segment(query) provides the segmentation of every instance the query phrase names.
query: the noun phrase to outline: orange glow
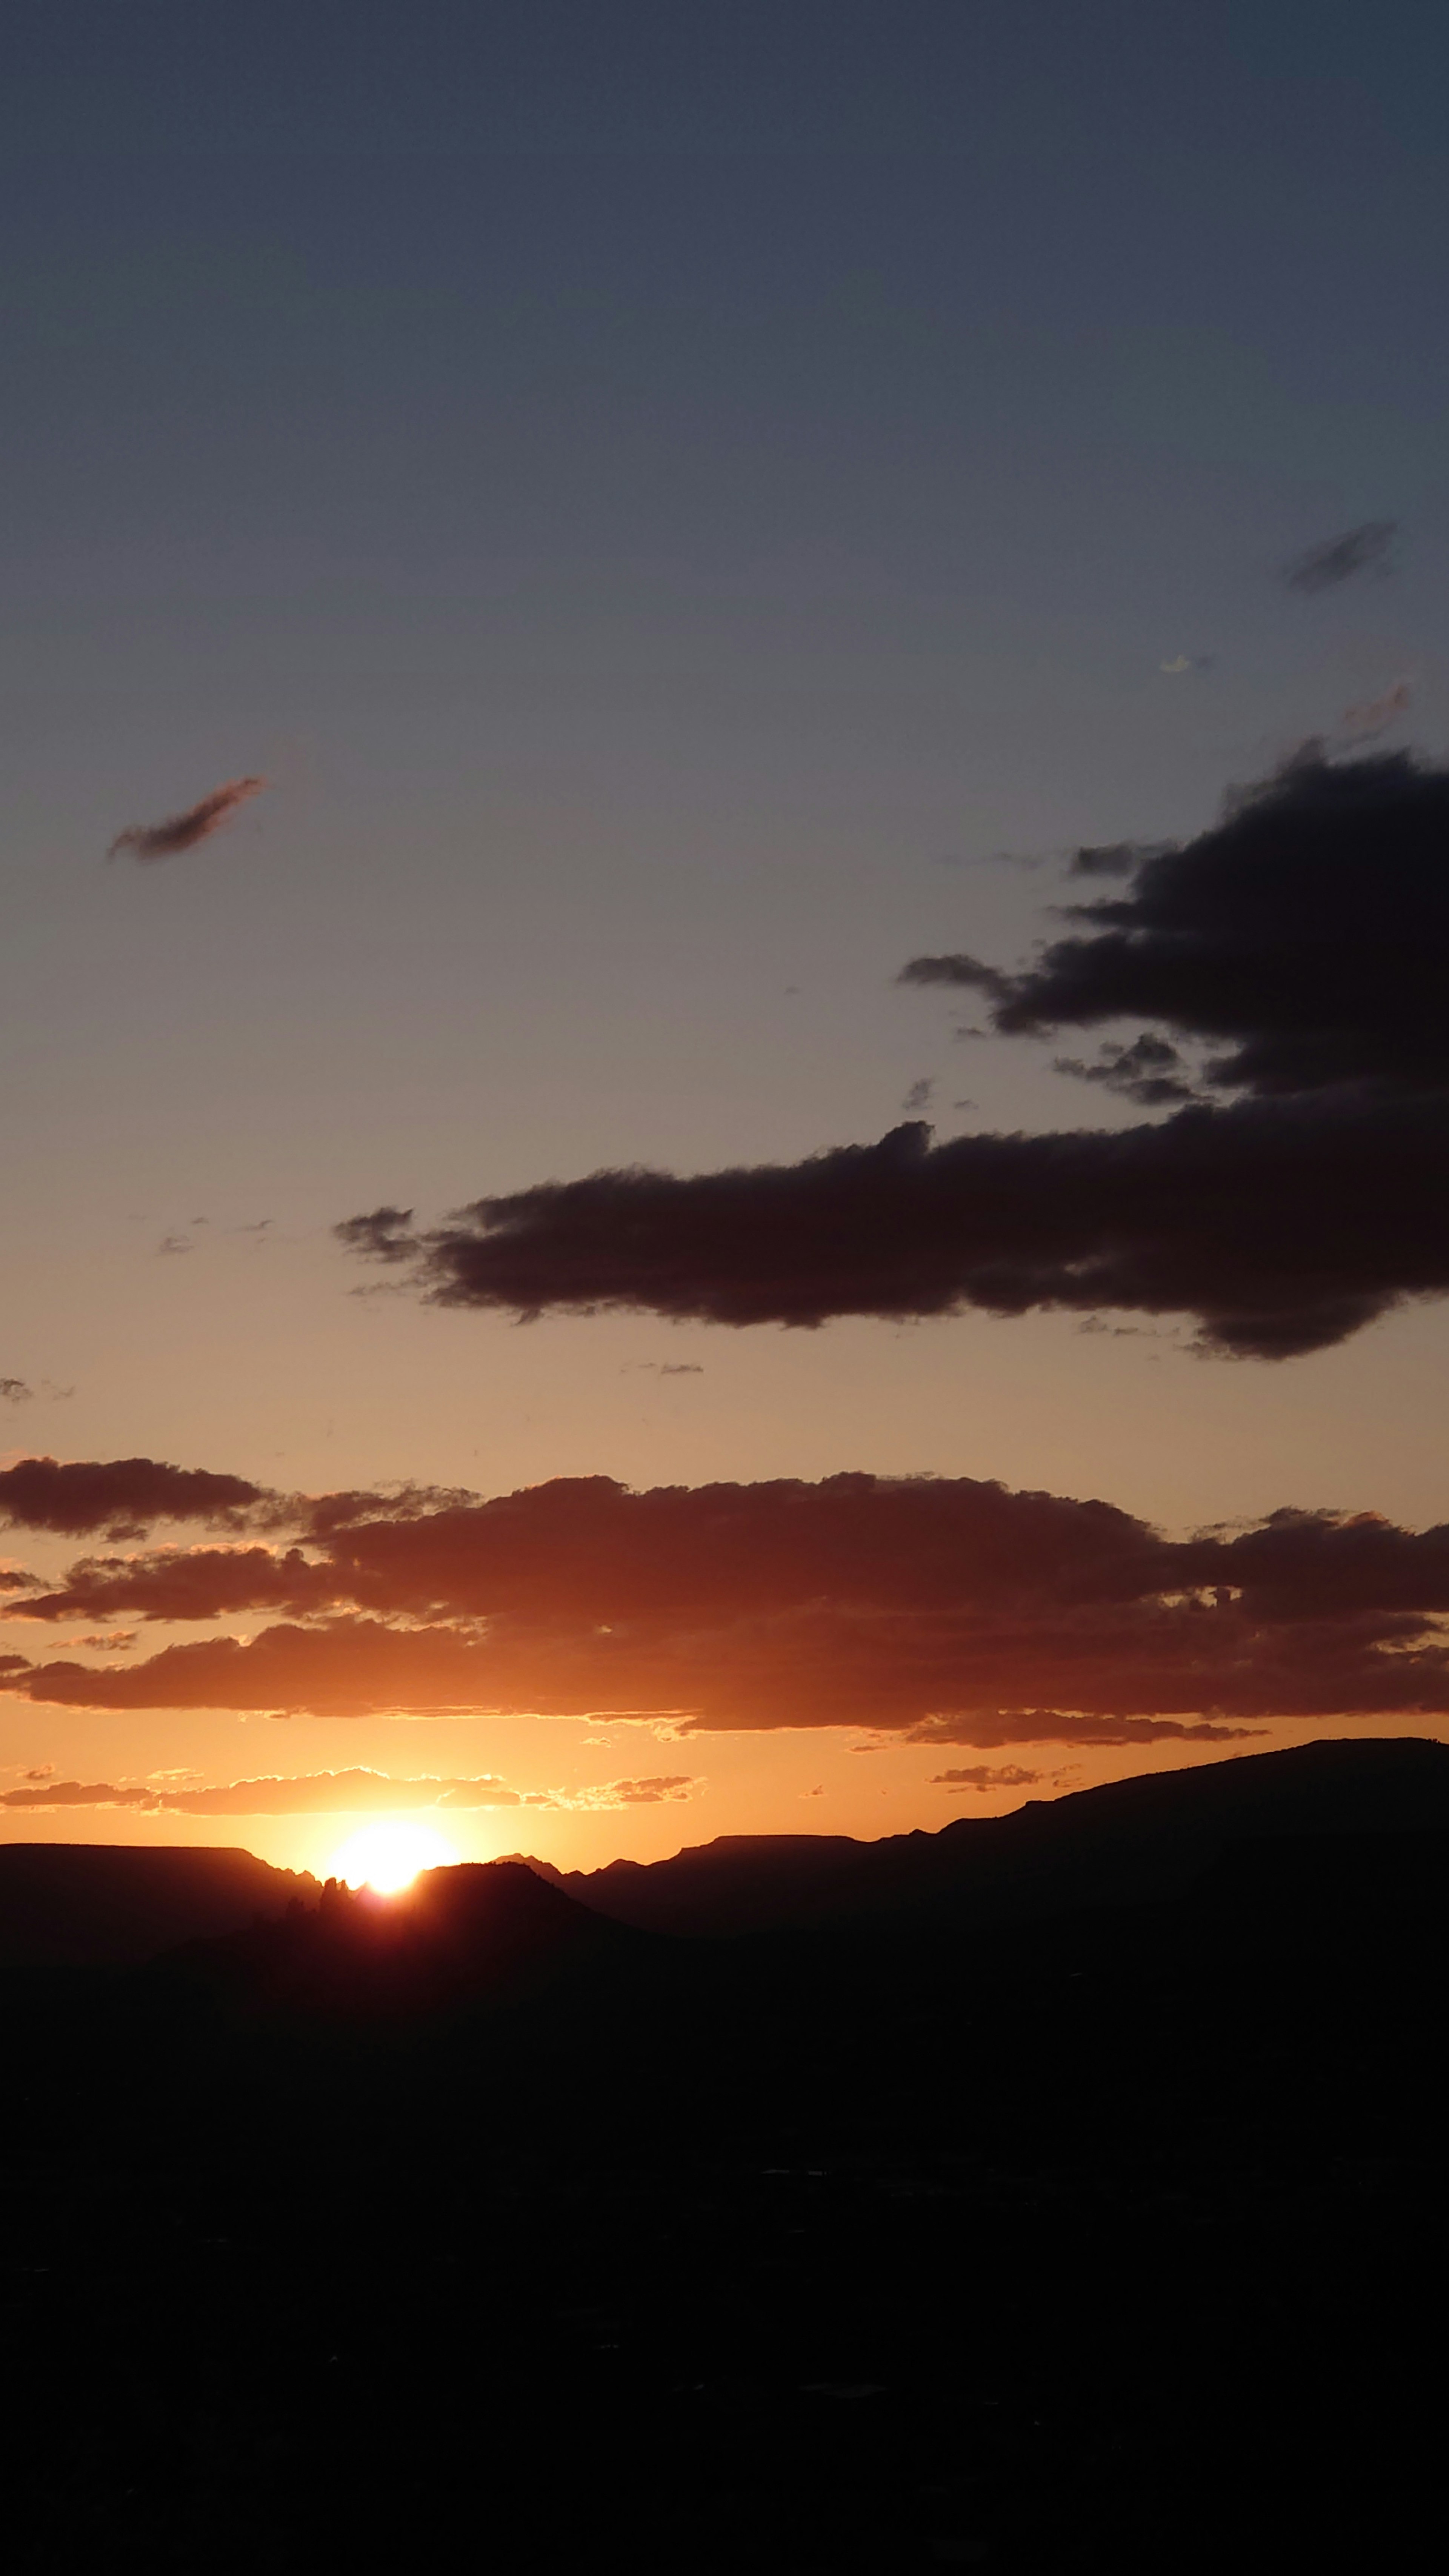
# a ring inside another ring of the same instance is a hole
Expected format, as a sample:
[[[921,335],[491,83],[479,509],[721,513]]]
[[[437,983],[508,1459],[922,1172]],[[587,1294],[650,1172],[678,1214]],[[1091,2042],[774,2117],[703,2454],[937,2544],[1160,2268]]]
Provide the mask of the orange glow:
[[[332,1854],[325,1875],[345,1880],[350,1886],[368,1885],[380,1892],[395,1893],[408,1885],[422,1870],[458,1863],[459,1854],[455,1847],[431,1829],[406,1821],[379,1821],[356,1832]]]

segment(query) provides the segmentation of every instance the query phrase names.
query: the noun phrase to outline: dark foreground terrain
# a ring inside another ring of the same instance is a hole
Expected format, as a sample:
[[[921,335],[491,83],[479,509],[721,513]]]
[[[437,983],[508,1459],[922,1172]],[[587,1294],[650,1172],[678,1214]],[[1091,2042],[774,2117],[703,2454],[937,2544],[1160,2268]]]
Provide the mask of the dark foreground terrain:
[[[6,1980],[5,2239],[0,2287],[6,2558],[17,2569],[291,2570],[366,2561],[537,2569],[1155,2571],[1426,2567],[1439,2561],[1447,2228],[1444,2013],[1449,1949],[1449,1750],[1359,1744],[1241,1762],[1137,1786],[1160,1799],[1063,1800],[963,1862],[961,1831],[859,1866],[893,1881],[785,1907],[783,1854],[765,1855],[771,1928],[694,1938],[616,1918],[519,1863],[433,1874],[403,1900],[279,1889],[273,1919],[167,1950],[146,1966],[12,1965]]]

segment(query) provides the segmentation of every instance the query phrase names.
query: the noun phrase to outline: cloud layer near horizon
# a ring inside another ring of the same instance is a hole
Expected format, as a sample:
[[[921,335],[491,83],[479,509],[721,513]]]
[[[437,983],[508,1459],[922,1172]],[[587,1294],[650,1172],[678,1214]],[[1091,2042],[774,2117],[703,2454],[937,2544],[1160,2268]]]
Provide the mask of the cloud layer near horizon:
[[[925,1123],[906,1122],[875,1143],[832,1147],[792,1165],[741,1167],[693,1176],[624,1168],[474,1201],[441,1227],[415,1229],[411,1210],[386,1205],[337,1227],[347,1249],[400,1269],[429,1301],[537,1315],[549,1310],[635,1309],[710,1323],[814,1326],[845,1314],[914,1319],[974,1308],[1005,1317],[1047,1307],[1194,1317],[1205,1345],[1231,1355],[1281,1359],[1332,1346],[1407,1298],[1449,1294],[1449,1030],[1441,1000],[1449,973],[1449,771],[1397,754],[1332,763],[1315,756],[1230,802],[1221,824],[1182,848],[1081,853],[1079,874],[1126,873],[1128,889],[1077,908],[1082,927],[1016,974],[962,953],[912,959],[902,980],[984,993],[997,1032],[1015,1036],[1138,1019],[1158,1025],[1106,1043],[1095,1066],[1065,1058],[1062,1067],[1172,1116],[1126,1129],[967,1136],[937,1145]],[[1177,1041],[1208,1051],[1195,1067]]]
[[[72,1656],[0,1658],[0,1686],[39,1704],[104,1710],[217,1709],[346,1717],[442,1714],[610,1715],[680,1733],[846,1725],[934,1745],[1135,1744],[1170,1738],[1211,1742],[1272,1719],[1449,1713],[1449,1527],[1414,1534],[1373,1517],[1281,1512],[1254,1528],[1171,1542],[1117,1508],[968,1479],[844,1477],[633,1492],[605,1478],[559,1480],[493,1500],[333,1495],[294,1503],[288,1543],[176,1546],[82,1557],[50,1588],[33,1579],[7,1598],[12,1623],[207,1622],[214,1632],[99,1667]],[[250,1639],[214,1631],[216,1621],[267,1620]]]
[[[41,1811],[89,1807],[128,1807],[144,1813],[227,1816],[387,1813],[410,1809],[479,1810],[528,1806],[546,1808],[586,1806],[595,1810],[685,1800],[697,1783],[686,1774],[624,1779],[581,1791],[519,1793],[491,1776],[473,1779],[396,1778],[362,1767],[337,1772],[245,1780],[216,1787],[190,1788],[150,1783],[129,1786],[56,1780],[32,1781],[0,1795],[0,1810]]]

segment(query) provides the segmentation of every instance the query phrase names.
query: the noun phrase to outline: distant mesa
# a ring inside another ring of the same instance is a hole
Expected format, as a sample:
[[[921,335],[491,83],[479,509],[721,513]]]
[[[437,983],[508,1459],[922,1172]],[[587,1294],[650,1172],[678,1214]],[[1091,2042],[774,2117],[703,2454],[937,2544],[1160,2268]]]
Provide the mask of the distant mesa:
[[[315,1901],[321,1890],[310,1875],[273,1868],[244,1849],[228,1848],[13,1843],[0,1846],[0,1971],[29,1967],[133,1967],[182,1942],[211,1939],[240,1930],[261,1914],[279,1914],[293,1898]]]
[[[1146,1775],[1027,1804],[1004,1817],[957,1819],[935,1834],[917,1832],[869,1843],[842,1837],[726,1836],[649,1865],[620,1861],[589,1874],[533,1863],[553,1885],[620,1923],[676,1936],[709,1938],[926,1918],[976,1926],[1023,1924],[1077,1907],[1161,1901],[1180,1895],[1244,1840],[1449,1830],[1449,1746],[1423,1738],[1331,1739],[1288,1750],[1219,1760],[1193,1769]]]

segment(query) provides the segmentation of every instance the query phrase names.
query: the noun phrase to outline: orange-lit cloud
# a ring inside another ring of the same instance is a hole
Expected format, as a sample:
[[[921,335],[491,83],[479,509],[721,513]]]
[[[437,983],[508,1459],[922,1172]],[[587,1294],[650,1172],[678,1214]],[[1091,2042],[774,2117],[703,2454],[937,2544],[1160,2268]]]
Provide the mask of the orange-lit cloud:
[[[1449,1528],[1414,1534],[1371,1517],[1281,1512],[1255,1528],[1171,1542],[1114,1507],[962,1479],[843,1477],[632,1492],[606,1478],[560,1480],[489,1501],[336,1495],[292,1506],[300,1534],[289,1546],[178,1547],[80,1560],[53,1590],[12,1597],[9,1619],[214,1620],[284,1611],[251,1640],[213,1633],[100,1669],[72,1658],[5,1658],[2,1686],[39,1704],[107,1709],[215,1709],[336,1716],[537,1714],[644,1719],[675,1733],[850,1725],[930,1745],[1137,1744],[1172,1738],[1208,1741],[1274,1718],[1449,1712]]]
[[[417,1809],[488,1810],[523,1806],[592,1811],[683,1801],[700,1785],[691,1775],[657,1775],[571,1789],[520,1793],[489,1774],[475,1779],[397,1778],[365,1768],[290,1777],[266,1777],[210,1787],[184,1788],[159,1782],[125,1786],[57,1780],[48,1766],[24,1773],[24,1785],[0,1794],[0,1809],[45,1811],[82,1807],[117,1807],[193,1817],[375,1813]]]

